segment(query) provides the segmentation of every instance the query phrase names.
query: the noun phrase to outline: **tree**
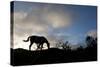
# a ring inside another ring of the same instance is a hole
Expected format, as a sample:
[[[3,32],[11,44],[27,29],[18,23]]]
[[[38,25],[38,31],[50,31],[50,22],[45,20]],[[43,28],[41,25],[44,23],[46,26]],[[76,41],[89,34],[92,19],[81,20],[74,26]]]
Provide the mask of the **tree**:
[[[59,41],[56,43],[56,47],[58,48],[62,47],[63,41],[61,41],[63,40]]]
[[[66,42],[62,44],[62,48],[65,50],[70,50],[72,48],[67,44],[69,44],[67,40]]]
[[[77,50],[82,51],[84,49],[83,46],[79,46],[77,49]]]
[[[72,48],[69,46],[69,42],[68,41],[64,42],[61,40],[57,42],[56,45],[57,48],[61,48],[65,50],[70,50]]]
[[[92,36],[88,36],[87,35],[86,40],[87,47],[97,47],[97,38],[93,38]]]

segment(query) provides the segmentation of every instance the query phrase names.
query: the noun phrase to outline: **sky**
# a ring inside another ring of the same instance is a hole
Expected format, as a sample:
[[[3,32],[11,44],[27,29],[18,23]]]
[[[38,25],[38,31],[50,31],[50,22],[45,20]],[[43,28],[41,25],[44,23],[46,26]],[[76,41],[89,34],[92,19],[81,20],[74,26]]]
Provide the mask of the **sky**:
[[[96,36],[97,38],[97,7],[95,6],[86,6],[76,5],[58,4],[41,3],[31,2],[25,2],[17,1],[15,2],[14,3],[14,11],[10,13],[13,14],[13,19],[14,27],[13,31],[14,41],[12,48],[23,48],[28,49],[30,43],[28,41],[27,43],[22,41],[23,40],[27,39],[29,35],[30,36],[33,35],[42,36],[46,37],[50,43],[50,47],[56,47],[56,43],[61,40],[65,42],[66,41],[67,41],[73,45],[78,45],[76,44],[84,42],[87,35],[89,35],[95,38]],[[33,44],[32,49],[36,49],[36,44]],[[46,45],[45,43],[44,45]]]

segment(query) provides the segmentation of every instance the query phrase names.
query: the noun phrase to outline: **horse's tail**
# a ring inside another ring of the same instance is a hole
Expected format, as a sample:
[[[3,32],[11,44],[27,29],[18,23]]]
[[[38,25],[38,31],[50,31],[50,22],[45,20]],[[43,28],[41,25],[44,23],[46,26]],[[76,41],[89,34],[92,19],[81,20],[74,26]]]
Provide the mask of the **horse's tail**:
[[[28,40],[23,40],[24,42],[28,42],[30,38],[29,36],[27,39]]]

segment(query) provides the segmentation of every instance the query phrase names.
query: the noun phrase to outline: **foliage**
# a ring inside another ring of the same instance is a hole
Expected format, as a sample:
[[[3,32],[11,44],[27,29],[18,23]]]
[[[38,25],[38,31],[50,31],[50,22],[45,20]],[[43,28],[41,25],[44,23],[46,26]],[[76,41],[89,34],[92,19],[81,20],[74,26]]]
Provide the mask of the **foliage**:
[[[90,36],[88,36],[87,35],[86,40],[87,47],[96,48],[97,48],[97,38],[94,38]]]
[[[67,50],[71,50],[71,48],[68,41],[64,42],[63,41],[59,41],[56,45],[57,48],[62,47],[62,49]]]

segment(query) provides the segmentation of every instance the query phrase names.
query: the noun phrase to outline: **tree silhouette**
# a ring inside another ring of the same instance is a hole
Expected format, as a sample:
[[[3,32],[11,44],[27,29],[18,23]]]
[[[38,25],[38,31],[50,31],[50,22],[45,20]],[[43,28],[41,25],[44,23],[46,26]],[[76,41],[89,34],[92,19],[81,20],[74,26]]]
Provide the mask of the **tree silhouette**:
[[[62,47],[63,41],[61,40],[62,41],[58,41],[56,44],[56,46],[57,48]]]
[[[72,48],[68,45],[69,43],[67,40],[66,42],[62,44],[62,48],[65,50],[70,50]]]
[[[82,51],[84,49],[83,46],[79,46],[77,49],[78,51]]]
[[[97,47],[97,38],[93,38],[92,36],[88,36],[87,35],[86,40],[87,47],[93,47],[93,48]]]
[[[61,48],[60,47],[64,50],[70,50],[72,48],[69,46],[69,42],[68,41],[64,42],[61,40],[57,42],[56,45],[57,48]]]

